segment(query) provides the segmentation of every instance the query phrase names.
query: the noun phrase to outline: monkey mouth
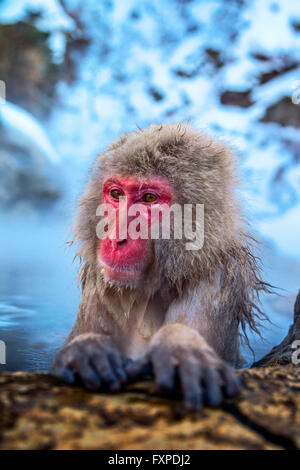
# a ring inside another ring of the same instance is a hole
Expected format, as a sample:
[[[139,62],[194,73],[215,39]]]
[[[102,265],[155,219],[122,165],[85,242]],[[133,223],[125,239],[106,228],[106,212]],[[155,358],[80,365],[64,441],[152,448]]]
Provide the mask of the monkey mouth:
[[[142,267],[138,265],[131,266],[129,265],[111,265],[101,260],[100,263],[101,271],[104,275],[105,280],[109,280],[110,281],[114,280],[119,281],[126,281],[135,279],[140,277],[142,271]]]

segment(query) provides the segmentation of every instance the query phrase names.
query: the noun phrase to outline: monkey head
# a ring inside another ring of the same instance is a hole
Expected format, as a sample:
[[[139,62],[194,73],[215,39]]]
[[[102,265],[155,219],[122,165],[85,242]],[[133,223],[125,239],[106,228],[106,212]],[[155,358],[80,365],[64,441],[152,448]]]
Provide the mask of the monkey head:
[[[224,260],[234,245],[239,243],[240,222],[233,189],[235,185],[235,172],[232,151],[225,145],[185,125],[168,124],[159,126],[154,124],[148,129],[125,135],[109,146],[107,150],[98,156],[92,169],[91,177],[80,202],[80,208],[75,231],[77,240],[81,242],[79,254],[85,261],[84,271],[105,282],[134,286],[143,283],[145,288],[155,289],[161,287],[165,282],[177,288],[185,281],[207,279]],[[154,239],[141,237],[136,239],[127,232],[132,219],[130,211],[132,205],[139,204],[141,216],[139,220],[140,225],[149,228],[152,223],[150,208],[170,205],[176,203],[182,207],[186,204],[200,204],[204,206],[204,223],[205,235],[203,248],[195,251],[186,250],[186,238],[178,239]],[[100,241],[96,234],[96,229],[98,222],[97,207],[102,203],[114,206],[117,219],[123,218],[124,210],[127,216],[125,231],[113,238],[106,237]],[[124,200],[122,212],[120,208],[120,200]]]

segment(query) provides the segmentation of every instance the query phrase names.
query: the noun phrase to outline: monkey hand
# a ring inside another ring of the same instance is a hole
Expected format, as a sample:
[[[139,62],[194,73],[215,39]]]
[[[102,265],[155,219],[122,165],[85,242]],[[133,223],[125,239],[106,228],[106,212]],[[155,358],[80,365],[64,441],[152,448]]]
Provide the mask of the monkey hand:
[[[119,352],[113,343],[110,337],[98,334],[90,333],[86,333],[77,336],[60,350],[54,362],[53,369],[54,375],[67,383],[72,384],[79,380],[84,386],[90,390],[94,390],[107,389],[112,392],[117,391],[121,388],[122,384],[126,382],[127,378],[125,374],[121,357]]]
[[[241,388],[239,380],[231,367],[217,356],[213,349],[208,346],[206,342],[197,331],[180,324],[165,325],[153,336],[148,353],[144,359],[128,364],[126,371],[130,380],[138,380],[152,367],[158,392],[165,394],[170,394],[180,390],[183,396],[185,408],[189,410],[199,410],[204,403],[213,406],[219,405],[226,396],[231,397],[239,393]]]

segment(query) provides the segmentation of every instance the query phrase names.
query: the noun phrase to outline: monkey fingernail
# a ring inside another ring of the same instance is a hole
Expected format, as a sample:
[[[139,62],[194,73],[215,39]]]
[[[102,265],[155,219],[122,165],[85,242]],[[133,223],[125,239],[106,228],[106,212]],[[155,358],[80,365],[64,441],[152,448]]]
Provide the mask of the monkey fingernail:
[[[196,396],[196,395],[186,399],[184,403],[185,409],[188,411],[197,411],[201,409],[203,405],[202,401],[200,396]]]
[[[122,369],[116,369],[116,371],[115,371],[120,381],[124,383],[125,382],[127,381],[127,377],[125,373]]]
[[[113,382],[115,383],[110,383],[108,387],[111,392],[116,392],[120,391],[121,387],[121,384],[118,382]]]
[[[132,365],[134,361],[130,358],[127,358],[127,357],[123,359],[123,367],[125,367],[125,368],[129,366],[131,363]]]
[[[54,375],[61,380],[62,380],[68,384],[74,384],[75,380],[74,373],[73,375],[72,371],[67,368],[59,368],[54,371]]]
[[[242,388],[241,384],[238,380],[232,384],[231,385],[229,388],[228,393],[228,395],[233,397],[240,394],[242,390]]]
[[[85,385],[87,389],[91,391],[96,391],[101,389],[99,388],[101,388],[99,383],[95,382],[86,382]]]

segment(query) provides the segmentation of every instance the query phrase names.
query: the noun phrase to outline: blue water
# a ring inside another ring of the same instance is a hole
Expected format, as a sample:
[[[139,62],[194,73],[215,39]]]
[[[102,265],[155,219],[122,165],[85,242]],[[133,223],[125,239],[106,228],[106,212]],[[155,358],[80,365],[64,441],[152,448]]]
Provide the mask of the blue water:
[[[74,250],[66,247],[65,242],[69,239],[68,226],[62,221],[57,222],[54,218],[49,218],[45,216],[36,221],[26,222],[27,221],[6,220],[5,227],[2,220],[0,232],[1,239],[0,252],[0,339],[6,342],[6,365],[0,365],[0,370],[31,370],[40,369],[45,370],[49,368],[56,348],[61,345],[71,328],[75,318],[79,300],[79,292],[76,275],[76,267],[72,262]]]

